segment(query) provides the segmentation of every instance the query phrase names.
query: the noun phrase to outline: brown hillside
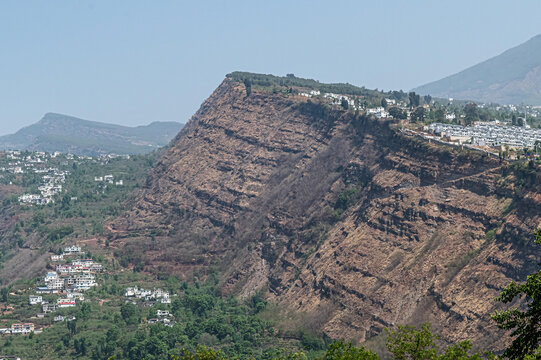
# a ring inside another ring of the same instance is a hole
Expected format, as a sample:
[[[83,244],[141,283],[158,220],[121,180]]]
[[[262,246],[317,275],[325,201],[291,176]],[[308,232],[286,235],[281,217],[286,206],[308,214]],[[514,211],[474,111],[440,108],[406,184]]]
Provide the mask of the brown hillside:
[[[209,268],[221,270],[224,293],[247,296],[262,290],[274,301],[312,315],[318,325],[328,336],[364,340],[379,334],[383,328],[395,324],[431,321],[447,341],[474,337],[479,345],[502,346],[494,341],[499,336],[489,316],[497,304],[493,300],[502,286],[512,280],[523,280],[536,266],[535,253],[530,241],[532,229],[540,223],[541,199],[539,188],[515,187],[516,176],[497,162],[475,153],[463,153],[433,146],[393,131],[391,123],[366,119],[337,109],[333,110],[292,95],[274,94],[256,89],[247,97],[244,85],[226,79],[203,105],[177,137],[149,178],[145,189],[133,209],[110,225],[118,255],[134,263],[145,263],[147,268],[159,272],[172,271],[189,278],[194,271],[204,274]]]

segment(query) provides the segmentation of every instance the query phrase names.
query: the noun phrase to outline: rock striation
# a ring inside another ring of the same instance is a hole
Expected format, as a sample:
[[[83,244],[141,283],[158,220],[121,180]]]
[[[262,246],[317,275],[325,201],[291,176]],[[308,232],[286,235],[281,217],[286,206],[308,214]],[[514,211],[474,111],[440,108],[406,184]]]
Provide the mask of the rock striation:
[[[432,322],[445,341],[473,338],[479,346],[500,347],[494,340],[501,336],[488,315],[499,305],[493,300],[502,287],[512,280],[520,281],[536,268],[536,250],[531,244],[532,231],[541,221],[540,168],[529,169],[527,183],[512,166],[478,153],[453,150],[427,143],[394,130],[395,124],[328,107],[295,95],[253,88],[248,97],[244,84],[226,78],[173,141],[171,146],[159,161],[130,210],[109,225],[111,245],[123,260],[144,264],[147,270],[176,273],[187,278],[216,271],[220,274],[223,293],[247,297],[261,291],[285,308],[309,314],[319,330],[333,338],[347,338],[362,341],[377,337],[384,328],[396,324]]]

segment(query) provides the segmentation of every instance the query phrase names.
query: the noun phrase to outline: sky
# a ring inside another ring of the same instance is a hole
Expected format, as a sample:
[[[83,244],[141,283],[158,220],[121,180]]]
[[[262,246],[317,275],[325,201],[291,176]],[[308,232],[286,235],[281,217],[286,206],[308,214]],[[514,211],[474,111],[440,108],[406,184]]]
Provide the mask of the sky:
[[[56,112],[91,120],[133,126],[159,121],[186,122],[229,72],[238,70],[283,75],[289,73],[326,82],[348,82],[355,85],[386,90],[407,90],[452,74],[498,54],[541,33],[541,1],[537,0],[373,1],[321,1],[317,0],[223,1],[54,0],[40,1],[2,0],[0,4],[0,136],[36,122],[47,112]]]

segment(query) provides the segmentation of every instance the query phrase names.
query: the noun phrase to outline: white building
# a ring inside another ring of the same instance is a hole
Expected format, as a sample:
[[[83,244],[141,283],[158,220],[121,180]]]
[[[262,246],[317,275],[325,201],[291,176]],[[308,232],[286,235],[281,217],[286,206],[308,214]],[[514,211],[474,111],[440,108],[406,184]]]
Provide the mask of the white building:
[[[34,331],[35,327],[36,326],[32,323],[24,323],[22,324],[20,323],[16,323],[11,325],[11,333],[14,334],[28,334]]]
[[[73,246],[69,246],[64,248],[64,255],[79,254],[81,253],[81,247],[79,246],[75,246],[75,245]]]
[[[64,256],[62,254],[60,255],[51,255],[51,261],[55,262],[62,261],[64,260]]]
[[[29,295],[29,305],[33,305],[40,304],[44,301],[43,300],[42,296]]]
[[[43,304],[42,302],[42,311],[43,313],[47,313],[56,311],[58,307],[57,304],[53,304],[44,302]]]
[[[74,307],[76,306],[76,300],[74,299],[64,298],[60,298],[58,299],[57,300],[57,305],[59,308]]]

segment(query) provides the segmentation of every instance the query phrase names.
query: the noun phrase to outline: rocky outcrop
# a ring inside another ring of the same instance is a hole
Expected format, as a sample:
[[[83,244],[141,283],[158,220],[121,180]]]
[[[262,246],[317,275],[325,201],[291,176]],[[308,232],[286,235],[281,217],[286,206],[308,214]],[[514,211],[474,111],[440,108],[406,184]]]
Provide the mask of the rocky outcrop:
[[[396,324],[432,321],[445,340],[475,339],[477,345],[502,346],[492,341],[500,335],[488,315],[497,308],[494,299],[500,289],[511,280],[523,280],[536,266],[535,253],[530,241],[532,229],[539,224],[541,211],[540,191],[534,187],[514,187],[514,174],[505,172],[499,162],[476,153],[453,150],[426,143],[395,132],[392,123],[370,119],[308,101],[301,97],[253,89],[248,97],[243,84],[226,79],[202,106],[178,136],[151,174],[146,187],[132,209],[110,224],[112,244],[118,255],[133,262],[144,262],[148,270],[174,273],[187,277],[217,269],[221,275],[223,292],[246,297],[263,290],[272,301],[319,318],[319,328],[330,337],[366,340],[379,334],[383,328]]]

